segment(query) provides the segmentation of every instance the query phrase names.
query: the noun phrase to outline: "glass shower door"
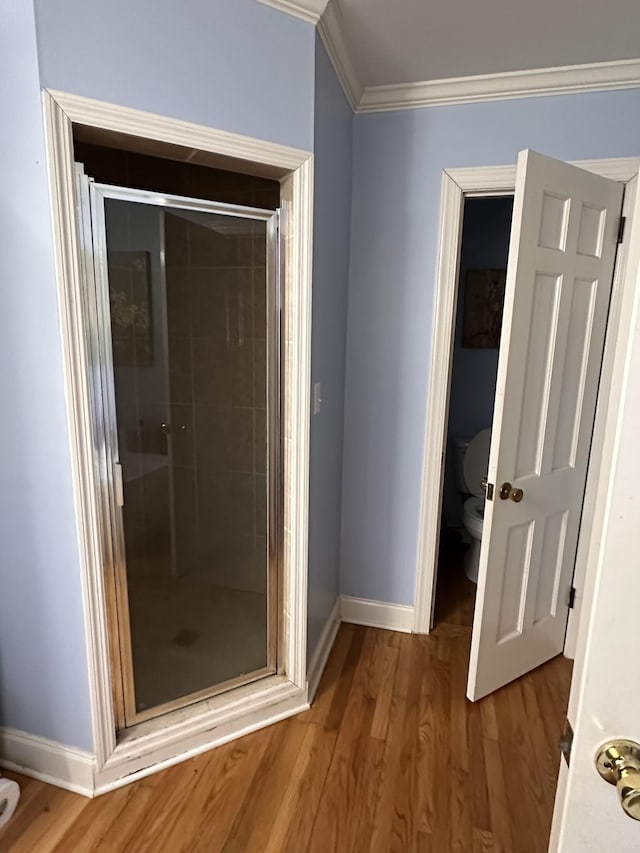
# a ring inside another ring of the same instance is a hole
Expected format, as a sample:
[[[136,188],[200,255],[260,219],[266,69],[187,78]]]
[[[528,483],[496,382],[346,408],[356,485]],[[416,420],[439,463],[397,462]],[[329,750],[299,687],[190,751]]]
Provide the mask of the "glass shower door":
[[[279,486],[279,333],[277,215],[270,211],[234,207],[100,185],[92,188],[94,238],[98,247],[97,290],[106,431],[106,471],[113,469],[115,481],[110,507],[125,727],[276,671],[277,517]]]

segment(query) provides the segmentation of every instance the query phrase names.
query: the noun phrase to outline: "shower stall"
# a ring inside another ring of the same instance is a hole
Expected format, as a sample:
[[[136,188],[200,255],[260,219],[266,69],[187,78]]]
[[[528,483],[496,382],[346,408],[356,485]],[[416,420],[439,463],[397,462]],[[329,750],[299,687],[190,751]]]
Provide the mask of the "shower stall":
[[[93,182],[78,165],[77,182],[87,296],[85,309],[95,458],[100,478],[101,520],[107,578],[115,717],[120,730],[277,672],[279,571],[282,517],[279,212]]]

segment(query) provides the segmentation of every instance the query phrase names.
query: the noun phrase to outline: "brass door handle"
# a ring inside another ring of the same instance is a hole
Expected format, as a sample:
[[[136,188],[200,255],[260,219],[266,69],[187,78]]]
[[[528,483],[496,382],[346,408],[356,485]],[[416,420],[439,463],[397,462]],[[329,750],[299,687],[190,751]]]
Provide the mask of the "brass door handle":
[[[517,503],[523,500],[524,494],[522,489],[512,487],[511,483],[506,482],[501,485],[499,492],[499,496],[503,501],[509,499]]]
[[[595,757],[596,768],[603,779],[617,787],[621,805],[627,815],[636,820],[640,820],[640,744],[629,740],[616,740],[605,743],[599,750]]]

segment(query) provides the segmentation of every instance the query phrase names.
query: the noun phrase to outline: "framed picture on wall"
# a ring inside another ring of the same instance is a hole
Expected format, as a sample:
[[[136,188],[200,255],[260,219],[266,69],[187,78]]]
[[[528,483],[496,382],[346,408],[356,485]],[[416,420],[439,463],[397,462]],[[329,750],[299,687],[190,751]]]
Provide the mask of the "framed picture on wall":
[[[466,272],[464,287],[464,299],[462,333],[462,347],[467,348],[499,348],[504,299],[506,274],[505,269],[471,269]]]

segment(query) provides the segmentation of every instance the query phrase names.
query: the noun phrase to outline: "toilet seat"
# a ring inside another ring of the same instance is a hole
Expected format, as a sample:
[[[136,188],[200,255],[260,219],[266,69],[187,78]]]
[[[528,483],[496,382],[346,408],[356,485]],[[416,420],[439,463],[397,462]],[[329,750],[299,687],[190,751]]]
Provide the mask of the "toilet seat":
[[[485,428],[476,434],[468,443],[463,460],[463,472],[465,481],[470,494],[477,497],[483,497],[482,481],[487,475],[491,436],[491,428]]]
[[[483,497],[471,496],[463,503],[463,522],[465,527],[474,538],[481,539],[483,526],[484,517],[485,501]]]
[[[466,488],[467,492],[472,494],[465,501],[462,508],[462,518],[464,526],[471,539],[470,546],[467,550],[464,557],[464,572],[472,582],[477,583],[478,577],[485,504],[484,492],[482,486],[483,479],[487,477],[487,472],[491,438],[491,429],[487,428],[480,431],[462,448],[459,442],[456,446],[458,451],[463,449],[463,455],[460,466],[461,470],[462,489]]]

